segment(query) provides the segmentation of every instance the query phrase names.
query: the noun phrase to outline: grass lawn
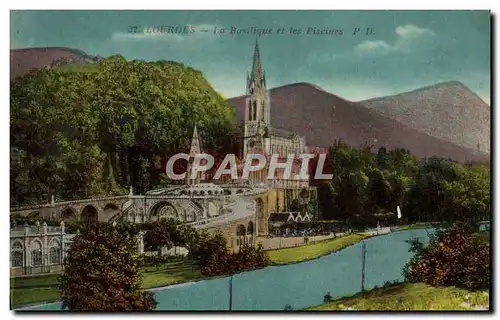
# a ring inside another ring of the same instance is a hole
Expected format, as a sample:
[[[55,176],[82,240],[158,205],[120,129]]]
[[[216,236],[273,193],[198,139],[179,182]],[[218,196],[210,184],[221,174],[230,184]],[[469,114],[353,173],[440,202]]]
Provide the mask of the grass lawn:
[[[59,293],[57,289],[59,275],[50,275],[46,276],[41,276],[21,278],[11,278],[10,283],[12,304],[14,308],[18,307],[23,305],[57,301],[59,298]],[[153,266],[149,267],[142,267],[141,269],[143,276],[143,288],[148,288],[164,286],[179,283],[191,281],[203,278],[202,274],[197,266],[193,264],[191,260],[186,259],[184,260],[180,259],[159,265],[158,267]]]
[[[55,301],[59,299],[59,294],[57,290],[58,280],[59,275],[47,275],[49,276],[44,276],[20,278],[10,278],[10,291],[12,307],[16,307],[21,305],[47,301]]]
[[[143,288],[149,288],[158,287],[180,283],[196,280],[200,279],[204,277],[201,273],[198,266],[188,259],[184,260],[180,259],[178,260],[162,264],[158,268],[154,266],[141,268],[143,275]]]
[[[329,303],[310,308],[307,310],[343,310],[350,308],[357,310],[379,310],[383,311],[396,310],[413,310],[417,311],[426,310],[472,310],[477,306],[489,307],[489,295],[488,291],[482,291],[472,292],[454,287],[447,287],[437,288],[421,283],[413,283],[409,284],[398,284],[376,289],[350,297],[342,298]],[[467,300],[467,294],[470,294],[470,307],[464,304]]]
[[[295,263],[313,259],[335,252],[369,237],[367,234],[360,233],[362,234],[352,234],[336,238],[297,247],[274,250],[267,251],[272,264],[277,265],[282,264]]]

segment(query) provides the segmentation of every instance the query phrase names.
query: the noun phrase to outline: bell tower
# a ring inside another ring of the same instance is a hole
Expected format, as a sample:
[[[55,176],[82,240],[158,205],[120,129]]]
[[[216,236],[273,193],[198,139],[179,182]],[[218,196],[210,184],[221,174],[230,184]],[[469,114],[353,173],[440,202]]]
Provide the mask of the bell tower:
[[[255,147],[259,147],[264,148],[262,136],[267,132],[269,132],[270,120],[270,106],[269,99],[266,87],[266,80],[265,73],[261,65],[259,45],[256,39],[253,56],[252,70],[250,74],[247,74],[247,86],[246,90],[247,98],[245,102],[244,135],[244,158],[248,152]]]

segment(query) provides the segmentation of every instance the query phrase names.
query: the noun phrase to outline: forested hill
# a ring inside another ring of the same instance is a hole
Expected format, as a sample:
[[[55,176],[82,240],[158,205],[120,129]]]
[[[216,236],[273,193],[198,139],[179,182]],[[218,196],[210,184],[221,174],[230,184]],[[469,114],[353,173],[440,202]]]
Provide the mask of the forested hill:
[[[37,70],[11,81],[11,165],[11,205],[49,201],[52,194],[61,199],[107,194],[122,193],[131,183],[140,192],[165,182],[165,165],[167,157],[177,152],[187,152],[195,120],[201,130],[203,147],[215,152],[226,152],[236,144],[231,140],[236,134],[234,110],[210,85],[200,72],[176,62],[162,61],[153,62],[127,61],[122,56],[113,56],[90,64],[68,65],[47,69]]]

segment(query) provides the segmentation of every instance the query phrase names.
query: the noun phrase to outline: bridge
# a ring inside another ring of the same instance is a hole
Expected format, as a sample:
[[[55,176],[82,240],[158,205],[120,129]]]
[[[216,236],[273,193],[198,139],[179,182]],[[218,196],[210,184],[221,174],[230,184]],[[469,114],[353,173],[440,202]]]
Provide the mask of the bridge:
[[[187,223],[192,223],[205,220],[216,221],[212,218],[238,211],[246,211],[239,201],[249,201],[255,196],[267,191],[267,187],[256,187],[245,185],[230,185],[198,184],[190,186],[177,186],[149,191],[144,195],[134,195],[132,189],[128,195],[101,197],[69,201],[61,201],[57,202],[52,199],[51,203],[20,207],[14,207],[10,209],[10,213],[25,216],[37,216],[41,218],[52,218],[60,220],[69,220],[110,222],[122,219],[130,222],[141,223],[155,221],[161,218],[174,218]]]

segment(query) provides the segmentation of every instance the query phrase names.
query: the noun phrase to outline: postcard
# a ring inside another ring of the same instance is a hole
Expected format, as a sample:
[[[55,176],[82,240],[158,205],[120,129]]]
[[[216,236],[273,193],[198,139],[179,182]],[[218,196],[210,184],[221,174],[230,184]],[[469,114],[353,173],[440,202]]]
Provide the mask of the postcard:
[[[490,11],[157,11],[17,11],[10,11],[10,309],[16,311],[119,311],[287,311],[490,311],[491,262],[490,237],[491,198]]]

